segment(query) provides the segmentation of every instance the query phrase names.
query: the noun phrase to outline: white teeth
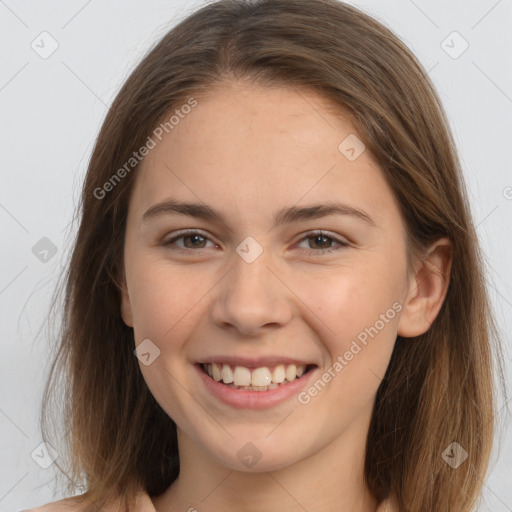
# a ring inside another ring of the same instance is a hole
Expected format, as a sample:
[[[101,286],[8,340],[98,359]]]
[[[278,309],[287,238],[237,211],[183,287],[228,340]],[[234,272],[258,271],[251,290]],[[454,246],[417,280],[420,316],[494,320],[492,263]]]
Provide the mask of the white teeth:
[[[241,366],[236,366],[234,373],[234,384],[237,386],[251,386],[251,373],[249,369]]]
[[[212,368],[213,376],[214,380],[219,381],[221,380],[221,372],[218,365],[215,363],[213,363]]]
[[[297,370],[296,365],[292,364],[286,368],[285,378],[290,382],[292,381],[296,378],[297,374]]]
[[[225,364],[222,367],[221,378],[222,376],[222,381],[227,384],[232,383],[234,380],[233,371],[232,371],[230,366]]]
[[[300,377],[304,374],[306,366],[304,365],[296,366],[295,364],[285,365],[281,364],[274,367],[273,372],[267,367],[263,367],[251,369],[241,366],[235,366],[234,372],[229,364],[210,363],[203,365],[208,375],[218,382],[220,381],[232,388],[244,389],[258,391],[264,391],[278,387],[279,385],[291,382]]]
[[[275,383],[280,383],[284,381],[285,379],[285,369],[284,365],[279,365],[274,368],[274,370],[272,374],[272,382]]]
[[[268,368],[264,367],[253,370],[251,379],[251,383],[253,387],[266,387],[272,383],[272,375]]]

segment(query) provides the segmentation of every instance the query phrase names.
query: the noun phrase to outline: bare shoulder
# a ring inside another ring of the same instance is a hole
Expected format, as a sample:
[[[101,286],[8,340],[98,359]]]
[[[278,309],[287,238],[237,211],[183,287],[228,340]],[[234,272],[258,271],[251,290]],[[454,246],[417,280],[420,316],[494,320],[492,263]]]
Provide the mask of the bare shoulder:
[[[87,498],[86,500],[83,494],[72,498],[67,498],[38,507],[20,511],[18,512],[83,512],[87,507]],[[135,512],[156,512],[151,499],[145,491],[141,490],[137,496],[135,506],[131,509]],[[107,504],[102,507],[100,511],[98,507],[92,507],[99,512],[120,512],[121,508],[119,498],[117,496],[113,499],[109,500]]]
[[[69,498],[68,498],[50,503],[34,508],[23,510],[19,512],[79,512],[83,509],[84,505],[83,503],[79,503],[75,500]]]

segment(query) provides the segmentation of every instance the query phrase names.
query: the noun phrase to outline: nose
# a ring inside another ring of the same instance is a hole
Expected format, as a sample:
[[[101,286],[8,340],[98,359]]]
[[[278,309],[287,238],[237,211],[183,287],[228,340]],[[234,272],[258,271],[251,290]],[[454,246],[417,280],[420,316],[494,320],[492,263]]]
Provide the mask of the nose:
[[[237,253],[234,254],[232,268],[212,292],[217,291],[211,305],[211,315],[214,322],[222,328],[237,331],[239,335],[248,336],[257,336],[265,330],[281,327],[290,322],[293,312],[292,302],[293,294],[279,273],[269,251],[265,250],[252,262],[247,261]]]

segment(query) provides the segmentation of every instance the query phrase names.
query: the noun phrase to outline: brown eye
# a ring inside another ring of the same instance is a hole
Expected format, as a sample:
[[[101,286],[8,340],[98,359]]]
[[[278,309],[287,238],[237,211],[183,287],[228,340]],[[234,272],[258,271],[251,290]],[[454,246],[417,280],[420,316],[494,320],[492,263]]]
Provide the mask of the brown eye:
[[[323,254],[333,252],[349,246],[349,243],[338,238],[329,235],[324,232],[320,231],[318,232],[308,233],[301,241],[311,241],[308,248],[300,248],[310,253],[316,253]],[[197,249],[207,249],[206,243],[211,240],[201,232],[193,231],[187,231],[164,242],[163,246],[168,247],[172,250],[183,251],[189,251]],[[183,240],[183,246],[175,244],[178,240]],[[333,242],[338,245],[333,247]]]
[[[181,234],[164,242],[163,245],[167,247],[174,245],[176,241],[181,240],[185,241],[183,246],[177,246],[175,250],[187,250],[202,249],[206,248],[205,243],[209,238],[200,233],[195,231],[189,231]]]
[[[187,243],[184,244],[188,248],[196,248],[198,247],[203,248],[204,246],[204,242],[206,238],[201,236],[201,235],[194,234],[192,235],[188,235],[180,237],[185,241],[190,240],[191,245],[187,245]]]
[[[349,246],[349,243],[335,237],[326,234],[320,231],[320,232],[309,233],[301,240],[313,240],[313,242],[308,244],[310,248],[302,249],[310,252],[316,252],[322,254],[336,251],[348,246]],[[336,247],[332,247],[331,245],[333,241],[339,245]],[[320,248],[317,251],[315,248],[315,246]]]

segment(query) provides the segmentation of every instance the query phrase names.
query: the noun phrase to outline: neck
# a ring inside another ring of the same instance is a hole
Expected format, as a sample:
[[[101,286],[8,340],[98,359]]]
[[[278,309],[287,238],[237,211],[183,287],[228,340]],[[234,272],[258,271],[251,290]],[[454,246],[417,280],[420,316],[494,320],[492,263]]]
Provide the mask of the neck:
[[[165,493],[152,500],[157,512],[176,510],[210,512],[233,509],[254,512],[262,510],[269,512],[290,512],[302,509],[311,512],[329,511],[346,512],[376,512],[378,503],[368,490],[364,478],[364,456],[366,439],[361,434],[361,429],[368,430],[368,418],[351,424],[349,429],[320,451],[293,464],[277,470],[256,472],[237,471],[221,465],[212,458],[178,427],[178,439],[180,458],[180,475]]]

